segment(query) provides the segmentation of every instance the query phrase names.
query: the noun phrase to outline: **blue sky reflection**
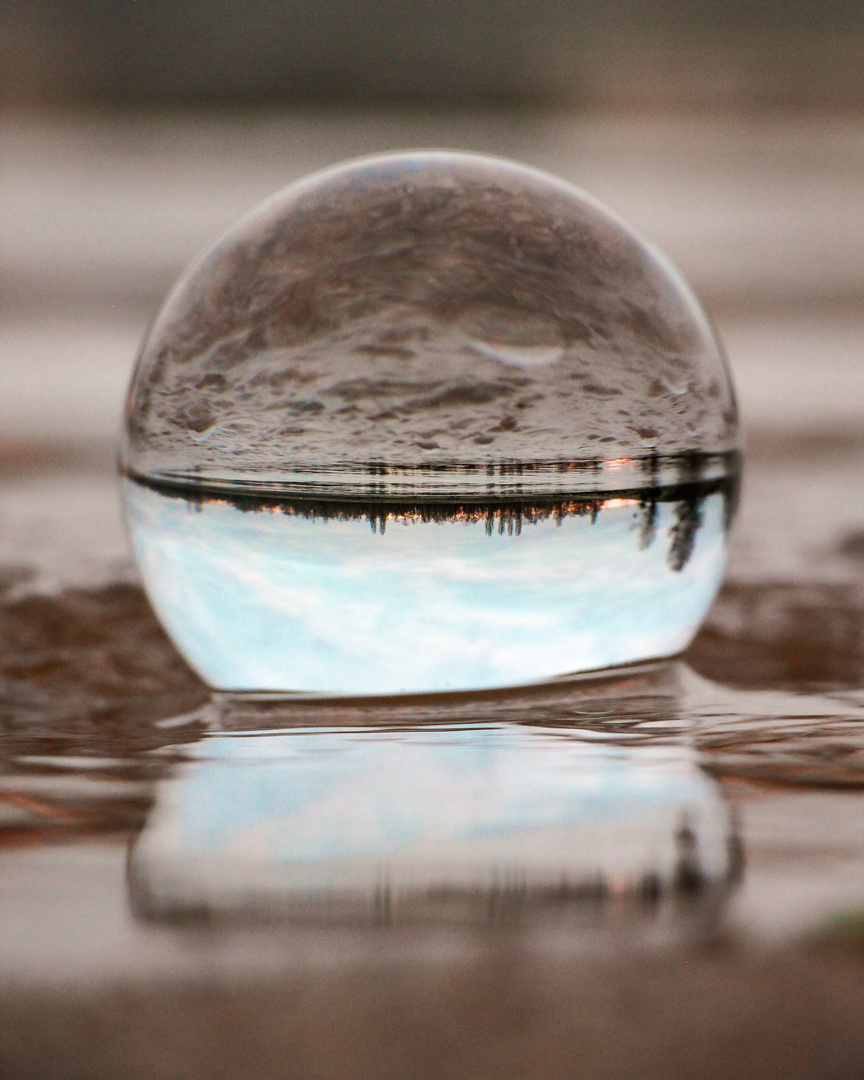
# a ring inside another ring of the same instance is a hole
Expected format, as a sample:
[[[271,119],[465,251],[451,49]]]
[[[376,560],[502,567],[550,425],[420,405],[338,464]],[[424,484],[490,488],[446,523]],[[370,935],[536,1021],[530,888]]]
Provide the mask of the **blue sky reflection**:
[[[481,894],[510,881],[530,890],[602,882],[610,891],[637,889],[651,876],[661,890],[673,887],[681,856],[681,827],[691,829],[693,852],[706,882],[723,882],[729,873],[731,816],[716,783],[699,770],[691,750],[674,746],[624,746],[596,737],[511,724],[387,731],[316,729],[283,734],[214,736],[194,748],[195,759],[159,788],[156,806],[133,852],[132,873],[155,909],[190,908],[230,909],[258,904],[276,905],[322,894],[351,895],[370,904],[384,886],[397,899],[433,889],[461,889]]]

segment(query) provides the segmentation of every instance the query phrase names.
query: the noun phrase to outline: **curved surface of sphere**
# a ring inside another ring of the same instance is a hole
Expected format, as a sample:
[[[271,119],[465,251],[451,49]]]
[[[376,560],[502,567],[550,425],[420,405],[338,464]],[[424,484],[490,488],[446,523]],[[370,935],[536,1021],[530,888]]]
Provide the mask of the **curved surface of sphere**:
[[[182,650],[213,685],[241,689],[383,692],[502,685],[676,652],[691,638],[718,584],[738,476],[737,421],[733,392],[720,347],[696,299],[664,258],[585,194],[534,169],[475,155],[419,151],[351,162],[291,186],[238,224],[180,280],[146,339],[130,388],[123,459],[132,533],[151,599]]]

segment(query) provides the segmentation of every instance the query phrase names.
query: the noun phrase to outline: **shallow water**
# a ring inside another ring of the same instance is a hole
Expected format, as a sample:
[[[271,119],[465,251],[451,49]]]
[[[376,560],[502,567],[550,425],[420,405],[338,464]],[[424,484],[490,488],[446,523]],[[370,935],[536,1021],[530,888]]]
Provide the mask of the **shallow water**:
[[[611,1075],[643,1075],[646,1059],[664,1076],[670,1060],[685,1060],[685,1071],[727,1076],[729,1033],[757,1032],[748,1059],[756,1076],[766,1056],[792,1076],[855,1076],[860,1058],[861,982],[856,918],[864,906],[864,727],[859,458],[830,457],[754,464],[749,471],[726,583],[683,663],[630,666],[611,679],[590,675],[516,690],[382,699],[209,694],[161,631],[127,561],[113,476],[72,472],[9,478],[0,491],[0,711],[0,1046],[12,1076],[227,1077],[252,1068],[261,1076],[284,1076],[286,1059],[340,1077],[385,1075],[396,1057],[423,1077],[431,1046],[442,1063],[454,1038],[485,1075],[559,1077],[570,1067],[555,1048],[577,1044]],[[490,827],[481,839],[464,835],[475,817]],[[665,560],[669,546],[658,533],[653,550]],[[370,1043],[368,1032],[387,1028],[391,1037]],[[548,823],[566,807],[564,831]],[[358,522],[370,543],[383,537]],[[622,1054],[639,1066],[621,1073]]]
[[[315,727],[256,734],[214,733],[189,749],[188,759],[156,792],[156,803],[129,857],[129,888],[135,912],[146,918],[270,916],[316,923],[410,920],[483,924],[561,914],[616,896],[657,908],[687,894],[716,893],[733,885],[740,867],[733,818],[718,785],[700,770],[692,747],[661,741],[659,745],[631,745],[602,734],[516,722],[439,724],[410,728],[386,726],[387,707],[377,710],[381,727]]]

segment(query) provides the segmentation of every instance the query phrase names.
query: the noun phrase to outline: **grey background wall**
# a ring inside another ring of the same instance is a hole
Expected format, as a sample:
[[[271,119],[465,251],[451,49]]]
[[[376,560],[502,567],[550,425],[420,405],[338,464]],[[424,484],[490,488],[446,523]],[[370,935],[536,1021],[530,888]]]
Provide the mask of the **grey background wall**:
[[[864,102],[864,5],[858,0],[629,0],[593,3],[588,0],[78,0],[6,0],[0,14],[0,104],[200,105],[354,101],[444,105],[504,102],[551,102],[584,106],[618,104],[843,108]]]

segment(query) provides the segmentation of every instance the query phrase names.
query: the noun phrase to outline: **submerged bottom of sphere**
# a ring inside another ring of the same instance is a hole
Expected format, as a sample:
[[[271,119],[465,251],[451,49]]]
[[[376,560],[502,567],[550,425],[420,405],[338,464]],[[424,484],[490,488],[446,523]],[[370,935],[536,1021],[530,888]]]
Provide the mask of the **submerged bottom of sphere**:
[[[730,491],[721,484],[689,491],[656,491],[565,503],[540,500],[530,506],[419,507],[413,510],[381,504],[371,511],[317,503],[239,500],[200,491],[175,492],[127,479],[124,487],[133,542],[151,602],[182,654],[212,687],[225,690],[314,691],[342,694],[405,693],[518,685],[564,674],[671,655],[687,647],[718,588],[725,557]]]

